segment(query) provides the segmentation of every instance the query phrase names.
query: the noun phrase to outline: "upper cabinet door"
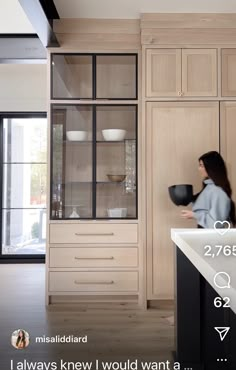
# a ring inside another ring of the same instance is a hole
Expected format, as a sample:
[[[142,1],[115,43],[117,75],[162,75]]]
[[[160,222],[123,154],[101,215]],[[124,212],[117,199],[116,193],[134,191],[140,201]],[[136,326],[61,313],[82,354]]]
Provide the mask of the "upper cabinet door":
[[[67,54],[52,54],[51,65],[51,74],[52,78],[51,97],[53,99],[93,99],[93,60],[92,55],[87,55],[71,54]]]
[[[146,54],[146,97],[166,97],[181,96],[181,49],[147,49]]]
[[[88,99],[93,100],[136,100],[138,97],[138,58],[137,54],[88,54],[64,53],[66,54],[53,53],[51,59],[51,98],[61,100],[67,99],[70,100]]]
[[[202,96],[200,97],[209,96],[217,96],[217,53],[216,49],[182,49],[182,96]]]
[[[221,53],[222,63],[222,96],[236,96],[236,49],[222,49]]]

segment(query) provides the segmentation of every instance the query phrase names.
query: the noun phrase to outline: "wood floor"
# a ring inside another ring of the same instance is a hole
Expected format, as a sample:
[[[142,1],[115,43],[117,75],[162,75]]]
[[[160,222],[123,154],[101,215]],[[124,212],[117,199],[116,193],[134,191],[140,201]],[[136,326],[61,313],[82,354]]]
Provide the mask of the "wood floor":
[[[12,370],[10,366],[10,360],[13,359],[15,363],[25,360],[30,361],[58,361],[62,359],[66,361],[79,361],[100,359],[106,361],[124,361],[128,359],[136,359],[150,361],[171,361],[173,348],[174,327],[170,322],[169,317],[174,314],[172,307],[168,305],[145,311],[128,308],[124,305],[116,306],[110,304],[96,305],[92,304],[86,305],[64,305],[45,307],[44,285],[45,267],[41,264],[20,265],[0,265],[0,370]],[[35,337],[46,336],[66,335],[83,336],[87,335],[88,343],[82,344],[35,343]],[[30,346],[24,350],[17,350],[12,347],[10,342],[11,332],[21,327],[30,333]]]

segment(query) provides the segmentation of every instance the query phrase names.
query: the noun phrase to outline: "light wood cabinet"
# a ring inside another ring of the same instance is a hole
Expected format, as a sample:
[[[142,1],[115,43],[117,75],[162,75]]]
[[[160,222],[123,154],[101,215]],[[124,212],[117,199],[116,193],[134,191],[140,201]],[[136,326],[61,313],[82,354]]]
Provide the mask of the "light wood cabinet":
[[[49,81],[50,111],[48,115],[50,120],[48,157],[49,167],[48,186],[50,190],[48,195],[49,213],[47,256],[46,300],[47,304],[57,302],[79,302],[83,301],[116,302],[131,302],[144,306],[143,264],[139,262],[143,254],[141,246],[141,236],[138,217],[139,203],[138,190],[138,148],[137,136],[139,128],[138,123],[138,53],[67,53],[59,50],[59,54],[52,51],[49,59],[50,69]]]
[[[128,247],[116,248],[108,246],[104,247],[89,248],[83,247],[71,247],[66,246],[62,247],[50,247],[50,267],[55,268],[61,267],[64,268],[97,268],[138,267],[138,248],[132,247],[134,248]]]
[[[221,102],[220,109],[220,115],[221,121],[220,125],[221,131],[220,142],[221,152],[224,159],[226,163],[230,182],[232,189],[232,197],[235,202],[236,200],[236,176],[235,165],[236,151],[235,147],[236,129],[236,102]]]
[[[79,292],[85,294],[93,293],[96,294],[104,294],[109,292],[114,294],[118,292],[121,293],[137,293],[138,289],[138,273],[135,271],[121,271],[117,272],[103,271],[88,271],[90,272],[82,271],[70,271],[72,272],[51,271],[49,274],[49,290],[53,293],[67,293],[74,294]]]
[[[181,91],[181,49],[146,49],[146,94],[148,97],[175,96],[179,95]]]
[[[197,227],[195,222],[181,219],[180,214],[181,208],[176,207],[169,198],[168,187],[175,184],[193,184],[195,193],[201,189],[201,180],[198,171],[198,159],[201,154],[211,150],[219,150],[219,102],[148,102],[147,107],[147,140],[148,144],[147,161],[147,246],[148,254],[147,258],[148,264],[147,268],[148,274],[148,299],[173,299],[173,285],[174,281],[173,274],[174,265],[173,258],[173,244],[170,238],[170,228],[178,228]]]
[[[182,49],[182,92],[183,96],[193,96],[197,97],[210,96],[217,96],[217,53],[216,49]]]
[[[222,74],[222,96],[227,97],[233,96],[232,97],[236,96],[236,49],[222,49],[221,52]]]
[[[50,227],[49,237],[50,243],[55,243],[86,244],[90,243],[95,244],[132,243],[138,243],[138,224],[118,224],[110,223],[112,224],[104,223],[95,224],[89,223],[79,224],[73,223],[67,224],[57,223],[55,224],[51,224]]]
[[[217,96],[217,49],[146,49],[146,97],[153,97],[198,97]]]

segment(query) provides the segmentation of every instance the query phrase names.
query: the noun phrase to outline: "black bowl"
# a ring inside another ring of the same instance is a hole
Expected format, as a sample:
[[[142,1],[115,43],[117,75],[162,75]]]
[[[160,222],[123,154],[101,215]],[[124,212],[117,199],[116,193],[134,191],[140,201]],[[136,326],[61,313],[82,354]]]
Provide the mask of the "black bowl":
[[[173,203],[178,206],[180,205],[183,206],[187,206],[193,199],[193,186],[189,184],[182,184],[178,185],[173,185],[168,188],[170,197]]]

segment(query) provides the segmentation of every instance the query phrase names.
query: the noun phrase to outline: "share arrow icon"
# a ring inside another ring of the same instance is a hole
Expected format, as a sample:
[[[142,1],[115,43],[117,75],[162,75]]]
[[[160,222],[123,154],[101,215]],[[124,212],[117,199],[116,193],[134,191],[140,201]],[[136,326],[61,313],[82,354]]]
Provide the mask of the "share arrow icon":
[[[223,341],[228,333],[230,329],[230,327],[214,327],[217,332],[219,333],[221,341]]]

